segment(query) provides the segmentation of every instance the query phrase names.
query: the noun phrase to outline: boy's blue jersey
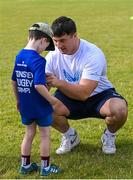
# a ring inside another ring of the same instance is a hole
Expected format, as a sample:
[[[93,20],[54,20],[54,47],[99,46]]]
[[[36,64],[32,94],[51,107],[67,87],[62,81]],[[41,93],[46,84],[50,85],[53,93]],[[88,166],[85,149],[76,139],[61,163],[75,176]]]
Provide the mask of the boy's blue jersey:
[[[17,83],[19,97],[20,113],[22,117],[29,119],[40,119],[44,118],[49,114],[53,112],[52,106],[51,106],[49,102],[40,95],[37,91],[34,86],[39,84],[44,85],[46,84],[46,80],[45,69],[46,60],[35,51],[34,50],[22,49],[16,57],[16,60],[13,73],[12,76],[12,80],[16,81]]]

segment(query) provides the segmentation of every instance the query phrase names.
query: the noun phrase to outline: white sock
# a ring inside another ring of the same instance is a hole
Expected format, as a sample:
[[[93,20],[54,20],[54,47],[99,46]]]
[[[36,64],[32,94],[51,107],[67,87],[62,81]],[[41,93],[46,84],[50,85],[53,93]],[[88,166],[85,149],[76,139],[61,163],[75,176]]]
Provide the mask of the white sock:
[[[26,167],[26,169],[30,167],[31,163],[25,166],[23,166],[25,169]]]
[[[109,128],[106,128],[105,133],[109,135],[116,135],[116,133],[112,133],[107,129]]]
[[[74,128],[69,128],[67,132],[62,135],[66,136],[73,135],[75,131]]]
[[[50,167],[50,164],[49,166],[44,168],[47,172],[48,171]]]

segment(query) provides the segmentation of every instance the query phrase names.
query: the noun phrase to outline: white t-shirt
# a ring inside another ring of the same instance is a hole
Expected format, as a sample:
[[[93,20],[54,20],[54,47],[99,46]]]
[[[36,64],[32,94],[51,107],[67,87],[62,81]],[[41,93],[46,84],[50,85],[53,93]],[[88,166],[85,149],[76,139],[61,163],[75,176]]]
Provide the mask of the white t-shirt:
[[[78,84],[81,78],[82,79],[86,79],[98,81],[98,85],[97,87],[91,95],[91,96],[113,87],[113,86],[107,78],[106,73],[107,69],[105,56],[104,55],[102,51],[95,45],[86,41],[87,40],[80,39],[80,44],[78,49],[77,52],[72,55],[61,54],[57,47],[56,49],[55,47],[55,51],[51,51],[47,54],[46,59],[47,60],[46,65],[46,73],[48,72],[53,74],[58,78],[61,80],[64,80],[70,83],[74,84]]]

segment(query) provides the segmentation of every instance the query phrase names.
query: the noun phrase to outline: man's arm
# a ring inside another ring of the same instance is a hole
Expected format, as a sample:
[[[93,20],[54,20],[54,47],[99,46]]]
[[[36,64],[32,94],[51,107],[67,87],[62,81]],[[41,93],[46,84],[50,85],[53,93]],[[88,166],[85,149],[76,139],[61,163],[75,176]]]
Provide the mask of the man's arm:
[[[98,85],[98,81],[91,80],[85,79],[81,79],[79,83],[80,84],[73,84],[66,82],[67,81],[57,79],[54,75],[50,75],[48,76],[47,77],[47,82],[52,86],[57,88],[61,91],[67,96],[70,98],[72,98],[78,100],[85,101],[91,94],[97,86]]]

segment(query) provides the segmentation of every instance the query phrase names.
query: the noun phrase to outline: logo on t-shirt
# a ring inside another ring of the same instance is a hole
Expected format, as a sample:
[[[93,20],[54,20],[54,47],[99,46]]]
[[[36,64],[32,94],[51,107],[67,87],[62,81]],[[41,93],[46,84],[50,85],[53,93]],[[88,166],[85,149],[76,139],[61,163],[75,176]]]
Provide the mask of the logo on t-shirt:
[[[15,73],[16,71],[16,76],[18,88],[18,92],[23,93],[30,93],[30,88],[32,87],[33,79],[33,74],[31,72],[21,71],[16,70]]]
[[[78,71],[74,73],[74,75],[69,74],[69,73],[64,70],[63,71],[64,76],[67,81],[72,83],[72,82],[76,83],[74,82],[79,82],[80,78],[80,72]]]

